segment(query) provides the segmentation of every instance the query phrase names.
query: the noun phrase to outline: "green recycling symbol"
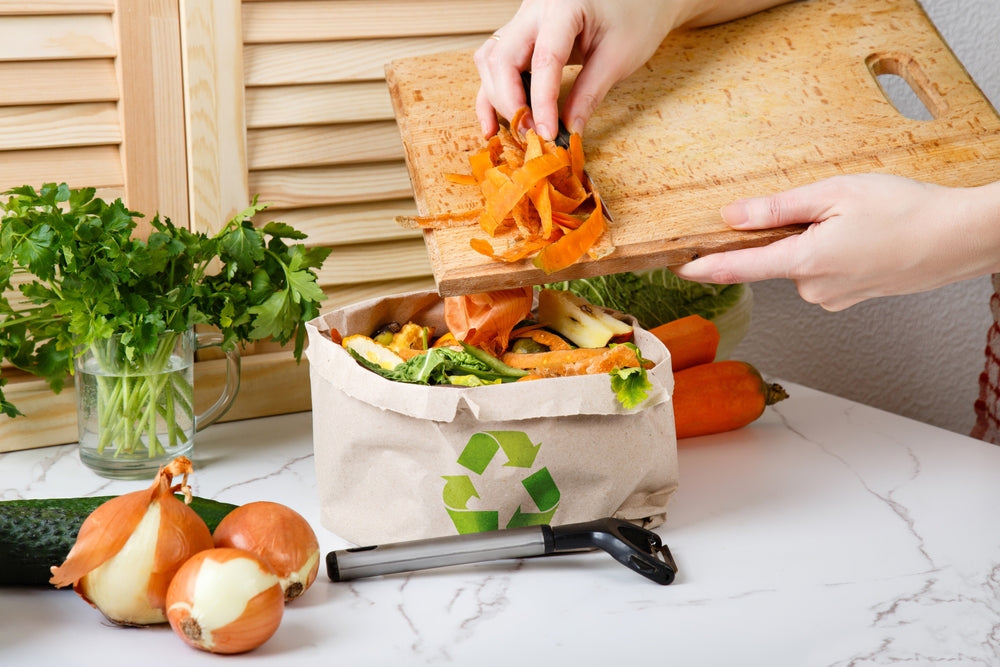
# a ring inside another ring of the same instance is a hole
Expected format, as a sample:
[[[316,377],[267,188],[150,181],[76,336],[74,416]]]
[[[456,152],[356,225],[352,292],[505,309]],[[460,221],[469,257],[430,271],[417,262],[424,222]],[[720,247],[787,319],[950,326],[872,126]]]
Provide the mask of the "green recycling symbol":
[[[508,459],[504,467],[531,469],[541,446],[533,444],[525,433],[517,431],[487,431],[473,434],[458,458],[457,463],[481,477],[501,448]],[[471,499],[480,497],[470,476],[464,474],[442,476],[446,483],[443,490],[444,504],[459,534],[464,534],[499,529],[499,510],[470,510],[467,505]],[[549,524],[560,501],[560,493],[551,475],[545,466],[523,478],[520,482],[536,506],[539,512],[525,512],[518,506],[505,528]]]

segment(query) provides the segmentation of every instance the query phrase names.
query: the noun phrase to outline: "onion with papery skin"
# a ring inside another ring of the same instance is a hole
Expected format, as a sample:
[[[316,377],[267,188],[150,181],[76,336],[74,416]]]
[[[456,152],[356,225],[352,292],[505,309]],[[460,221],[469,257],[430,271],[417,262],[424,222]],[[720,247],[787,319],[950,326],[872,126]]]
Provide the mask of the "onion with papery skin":
[[[190,503],[191,491],[186,478],[193,469],[190,459],[178,457],[159,471],[153,483],[148,489],[118,496],[100,505],[86,518],[64,563],[52,569],[51,583],[58,588],[73,584],[74,591],[114,623],[140,626],[166,622],[165,603],[167,589],[175,573],[187,559],[196,553],[213,547],[212,536],[203,518],[173,494],[180,491]],[[182,483],[171,486],[173,477],[183,475]]]
[[[247,550],[264,558],[273,568],[280,579],[286,602],[298,597],[311,586],[317,576],[320,560],[319,544],[315,533],[307,521],[299,514],[287,506],[275,502],[259,501],[243,505],[230,512],[218,525],[213,535],[215,547],[233,547]]]
[[[272,637],[280,624],[285,604],[279,579],[271,567],[260,557],[244,550],[232,548],[213,548],[196,554],[179,569],[167,591],[167,618],[174,632],[191,646],[209,652],[226,654],[246,652],[256,648]]]

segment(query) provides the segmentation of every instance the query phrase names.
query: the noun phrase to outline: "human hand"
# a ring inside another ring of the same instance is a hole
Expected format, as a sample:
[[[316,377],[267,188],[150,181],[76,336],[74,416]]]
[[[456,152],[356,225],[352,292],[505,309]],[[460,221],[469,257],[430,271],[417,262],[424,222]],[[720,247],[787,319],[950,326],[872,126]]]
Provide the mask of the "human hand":
[[[950,188],[883,174],[839,176],[770,196],[737,201],[722,208],[722,217],[732,228],[744,230],[773,228],[800,223],[811,223],[803,233],[781,239],[767,246],[715,253],[672,268],[679,277],[694,281],[725,284],[777,278],[793,279],[802,298],[832,311],[841,310],[869,298],[926,291],[958,281],[1000,271],[1000,182],[976,188]]]
[[[498,130],[496,113],[509,120],[526,103],[520,75],[524,71],[531,71],[532,117],[526,120],[545,139],[555,139],[558,122],[558,101],[564,65],[581,64],[582,68],[566,99],[562,115],[569,131],[582,133],[585,123],[613,85],[639,68],[653,53],[674,24],[681,2],[649,0],[525,0],[514,17],[476,51],[474,58],[482,81],[476,103],[476,110],[484,136],[490,136]]]
[[[482,80],[476,103],[476,111],[484,136],[492,136],[498,129],[496,114],[509,119],[526,104],[520,73],[528,70],[532,73],[531,96],[532,116],[525,120],[545,139],[554,139],[559,115],[558,102],[564,65],[572,64],[582,65],[577,78],[566,97],[562,117],[568,130],[582,134],[585,124],[613,85],[633,73],[649,59],[669,32],[675,28],[714,25],[754,13],[790,1],[788,0],[571,0],[523,0],[516,14],[475,52],[474,59]]]

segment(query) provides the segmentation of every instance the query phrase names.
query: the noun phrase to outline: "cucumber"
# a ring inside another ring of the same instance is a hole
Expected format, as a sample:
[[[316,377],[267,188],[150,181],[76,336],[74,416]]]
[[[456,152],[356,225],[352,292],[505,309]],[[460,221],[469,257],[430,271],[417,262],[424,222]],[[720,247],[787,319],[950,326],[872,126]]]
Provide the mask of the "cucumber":
[[[0,586],[22,585],[27,586],[49,586],[50,567],[62,564],[74,544],[81,525],[95,508],[116,496],[18,500],[0,501]],[[195,497],[189,506],[203,518],[212,533],[218,524],[236,505]]]

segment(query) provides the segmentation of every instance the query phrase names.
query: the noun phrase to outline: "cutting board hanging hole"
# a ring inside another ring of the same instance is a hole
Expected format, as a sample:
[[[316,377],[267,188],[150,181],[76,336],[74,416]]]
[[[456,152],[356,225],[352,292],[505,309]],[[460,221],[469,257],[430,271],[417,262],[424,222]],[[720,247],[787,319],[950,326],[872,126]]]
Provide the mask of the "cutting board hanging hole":
[[[940,117],[947,109],[947,105],[932,88],[930,81],[912,58],[895,54],[874,54],[866,60],[867,66],[886,98],[901,115],[914,120],[928,121]]]

